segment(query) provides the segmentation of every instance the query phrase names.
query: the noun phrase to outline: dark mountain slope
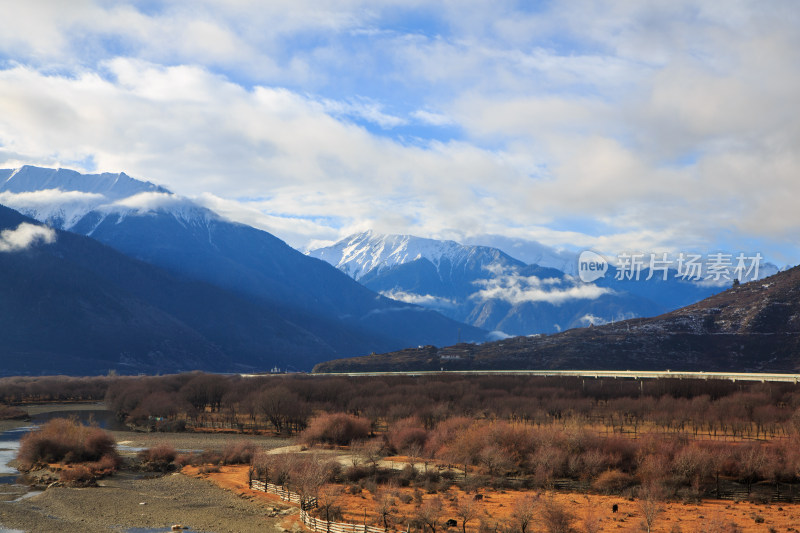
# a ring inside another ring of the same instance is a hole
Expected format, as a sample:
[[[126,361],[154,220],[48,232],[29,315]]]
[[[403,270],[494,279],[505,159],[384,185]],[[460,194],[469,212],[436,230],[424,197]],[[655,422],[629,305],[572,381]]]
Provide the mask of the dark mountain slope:
[[[2,374],[29,373],[96,373],[114,369],[125,372],[161,372],[196,369],[215,370],[261,370],[274,366],[306,369],[324,359],[357,351],[367,341],[377,348],[392,345],[390,341],[343,328],[341,323],[313,320],[294,309],[269,307],[209,284],[188,280],[128,257],[86,237],[59,231],[55,243],[34,245],[22,251],[0,252],[0,365]],[[0,230],[13,230],[24,222],[36,222],[0,205]],[[296,322],[313,323],[318,330],[312,332],[299,326]]]

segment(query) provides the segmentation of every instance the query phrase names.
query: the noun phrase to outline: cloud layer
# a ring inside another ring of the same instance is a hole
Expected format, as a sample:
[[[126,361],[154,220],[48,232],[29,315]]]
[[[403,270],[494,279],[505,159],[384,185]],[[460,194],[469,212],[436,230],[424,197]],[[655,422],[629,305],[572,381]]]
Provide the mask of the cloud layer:
[[[553,3],[530,11],[516,2],[426,3],[404,2],[187,2],[82,2],[5,6],[9,21],[0,37],[0,167],[11,167],[26,163],[126,173],[168,186],[176,192],[224,208],[227,215],[269,229],[300,247],[367,229],[463,240],[470,235],[495,234],[613,252],[634,249],[657,251],[728,249],[760,251],[781,262],[800,262],[800,250],[792,237],[800,230],[800,212],[795,208],[800,168],[800,6],[792,1],[719,3],[692,1]]]
[[[601,287],[591,284],[577,284],[571,285],[560,279],[552,278],[541,279],[535,276],[524,276],[514,273],[498,274],[494,277],[476,283],[482,288],[470,297],[483,301],[495,299],[502,300],[514,305],[526,303],[548,303],[557,306],[572,300],[594,300],[605,294],[613,293],[611,289]]]
[[[16,252],[24,250],[36,244],[52,244],[56,239],[56,233],[52,228],[26,223],[22,223],[15,229],[8,229],[0,232],[0,252]]]

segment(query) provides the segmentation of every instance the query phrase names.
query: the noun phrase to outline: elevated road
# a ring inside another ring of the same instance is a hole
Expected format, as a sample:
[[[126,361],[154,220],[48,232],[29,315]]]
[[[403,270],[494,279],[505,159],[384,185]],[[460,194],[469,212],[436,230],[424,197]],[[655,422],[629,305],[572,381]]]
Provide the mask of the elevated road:
[[[503,376],[507,375],[553,377],[563,376],[589,378],[633,379],[688,379],[741,381],[770,382],[785,382],[796,383],[800,382],[800,374],[764,373],[711,372],[661,371],[575,370],[487,370],[483,371],[454,370],[450,371],[415,371],[393,372],[365,372],[321,373],[307,374],[313,376],[379,377],[384,376],[429,376],[448,375]]]

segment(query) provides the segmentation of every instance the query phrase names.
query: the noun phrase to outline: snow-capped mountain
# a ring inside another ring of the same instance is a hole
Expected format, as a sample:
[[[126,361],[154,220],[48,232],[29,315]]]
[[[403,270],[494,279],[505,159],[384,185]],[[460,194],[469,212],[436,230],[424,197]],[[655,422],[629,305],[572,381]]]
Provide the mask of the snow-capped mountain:
[[[215,214],[157,185],[132,178],[124,173],[83,174],[67,169],[53,169],[25,166],[18,169],[0,169],[0,203],[56,228],[70,231],[83,221],[84,225],[78,232],[87,234],[85,220],[90,213],[95,214],[92,218],[97,225],[107,216],[150,213],[168,211],[180,219],[188,222],[197,219],[220,218]]]
[[[374,276],[392,268],[419,260],[426,260],[435,266],[441,276],[454,269],[524,266],[524,264],[495,248],[480,246],[465,246],[453,241],[422,238],[409,235],[383,235],[367,231],[346,238],[331,246],[310,251],[309,255],[326,261],[358,281],[368,275]]]
[[[183,277],[212,284],[271,307],[277,314],[303,328],[334,352],[367,353],[391,345],[399,347],[423,344],[443,345],[457,340],[460,330],[463,340],[481,341],[486,339],[486,332],[455,321],[428,309],[381,297],[324,262],[306,256],[267,232],[226,220],[213,212],[154,184],[133,179],[123,174],[84,175],[70,171],[23,167],[15,170],[0,170],[0,203],[57,228],[88,236],[129,256],[155,265]]]
[[[594,283],[583,283],[575,276],[560,270],[536,264],[527,264],[493,247],[464,245],[451,241],[441,241],[405,235],[383,235],[366,232],[348,237],[331,246],[308,252],[313,256],[327,261],[371,289],[388,297],[436,309],[449,317],[488,330],[513,335],[544,333],[644,316],[652,316],[692,303],[721,290],[717,287],[698,285],[670,278],[666,281],[628,282],[615,280],[613,274]],[[539,256],[558,264],[567,263],[568,254],[541,249]],[[577,270],[577,257],[574,257],[572,271]]]

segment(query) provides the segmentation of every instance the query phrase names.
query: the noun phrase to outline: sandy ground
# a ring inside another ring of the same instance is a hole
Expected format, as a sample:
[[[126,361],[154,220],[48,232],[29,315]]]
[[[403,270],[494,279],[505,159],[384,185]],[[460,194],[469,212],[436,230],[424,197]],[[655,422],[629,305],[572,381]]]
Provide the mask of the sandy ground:
[[[220,450],[228,444],[243,441],[249,441],[266,451],[286,446],[287,439],[263,436],[203,433],[145,433],[125,431],[113,431],[112,433],[117,441],[117,445],[138,448],[148,448],[160,444],[166,443],[179,450],[193,451],[200,450]]]
[[[743,502],[708,500],[701,503],[662,502],[652,529],[652,533],[729,533],[734,530],[743,533],[796,532],[800,527],[800,504],[758,504]],[[481,520],[493,530],[496,523],[500,528],[510,516],[516,501],[526,495],[539,495],[539,501],[550,498],[569,511],[575,518],[573,526],[577,532],[592,531],[599,533],[644,531],[641,502],[617,496],[587,495],[572,493],[548,493],[480,490],[484,501],[475,502],[476,517],[467,524],[466,533],[476,533]],[[368,524],[379,525],[380,521],[376,513],[377,502],[367,489],[356,495],[349,494],[342,486],[337,486],[335,501],[344,510],[345,521],[361,524],[366,520]],[[241,493],[254,493],[247,489],[247,470],[245,466],[222,467],[221,472],[201,475],[195,470],[186,470],[187,475],[199,476],[227,489]],[[403,531],[415,509],[415,503],[402,504],[398,499],[399,493],[405,491],[412,495],[414,489],[388,488],[396,499],[391,519],[393,531]],[[472,500],[474,496],[453,488],[439,496],[444,505],[443,519],[457,519],[456,501]],[[544,531],[535,519],[530,532]],[[258,492],[254,500],[263,500],[271,496]],[[619,507],[616,513],[611,510],[614,503]],[[423,494],[425,501],[435,495]],[[587,521],[594,523],[594,528],[588,526]],[[461,530],[460,520],[457,530]]]
[[[652,528],[652,533],[694,533],[703,532],[726,533],[737,531],[742,533],[793,532],[800,528],[800,504],[766,504],[713,500],[706,500],[700,503],[662,502]],[[551,498],[575,517],[573,527],[580,531],[592,530],[599,533],[643,531],[643,509],[640,501],[616,496],[553,492],[533,492],[480,490],[484,500],[474,503],[476,517],[466,525],[466,533],[476,533],[481,519],[492,528],[508,520],[517,501],[526,495],[538,496],[540,502]],[[346,521],[360,523],[366,518],[367,523],[378,524],[376,499],[366,490],[356,495],[349,494],[341,488],[337,491],[336,503],[344,508]],[[457,501],[472,500],[474,495],[452,488],[439,496],[444,505],[443,519],[457,519],[456,507]],[[403,504],[397,498],[393,517],[396,529],[401,529],[415,513],[415,503]],[[388,491],[396,497],[404,490],[412,495],[413,490],[395,488]],[[535,522],[531,531],[542,531],[541,527]],[[422,499],[427,500],[435,495],[424,494]],[[611,510],[614,503],[619,507],[616,513]],[[587,526],[587,520],[594,524],[594,529]]]

